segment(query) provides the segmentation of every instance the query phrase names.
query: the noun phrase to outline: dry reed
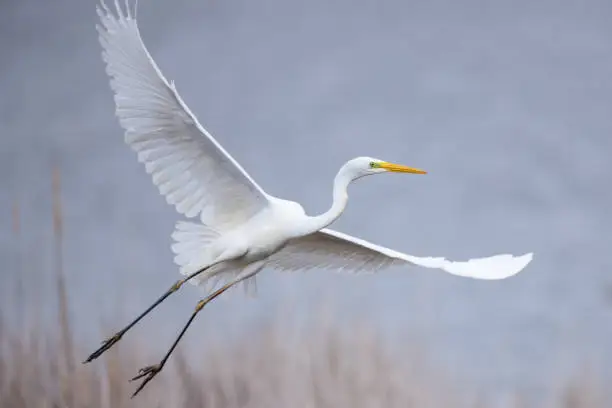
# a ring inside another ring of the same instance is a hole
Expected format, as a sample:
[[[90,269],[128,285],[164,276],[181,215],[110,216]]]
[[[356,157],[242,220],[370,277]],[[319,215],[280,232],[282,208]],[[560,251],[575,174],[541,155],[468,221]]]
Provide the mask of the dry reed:
[[[25,305],[5,301],[0,314],[0,407],[166,407],[338,407],[385,407],[453,408],[498,406],[482,400],[472,403],[451,387],[451,382],[422,365],[408,364],[419,354],[417,350],[393,350],[363,326],[356,329],[354,325],[332,326],[315,321],[304,329],[290,329],[280,321],[272,321],[256,330],[246,339],[211,341],[201,346],[202,354],[187,357],[179,351],[168,370],[157,378],[134,400],[129,399],[134,386],[126,381],[136,368],[148,363],[142,357],[143,339],[127,339],[104,355],[96,366],[76,364],[76,356],[83,356],[85,351],[79,347],[71,326],[69,297],[66,289],[62,256],[62,217],[59,170],[53,172],[53,219],[56,261],[54,274],[55,286],[42,289],[57,296],[57,332],[41,326],[9,325],[3,315],[23,309]],[[593,379],[583,376],[563,389],[546,407],[581,408],[612,407],[612,403]],[[22,282],[22,273],[6,275],[16,278],[4,288],[31,287]],[[13,232],[20,235],[19,208],[16,204],[13,213]],[[510,406],[517,408],[529,406],[518,396]]]

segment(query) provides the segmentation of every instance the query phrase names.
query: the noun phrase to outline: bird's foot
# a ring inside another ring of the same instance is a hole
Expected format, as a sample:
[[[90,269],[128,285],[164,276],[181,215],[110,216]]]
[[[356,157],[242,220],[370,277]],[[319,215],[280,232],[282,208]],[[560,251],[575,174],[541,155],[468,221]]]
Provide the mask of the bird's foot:
[[[83,363],[88,363],[97,358],[109,349],[122,338],[123,332],[119,332],[114,335],[106,340],[102,342],[102,346],[91,354]]]
[[[130,382],[143,378],[145,379],[136,390],[131,397],[133,398],[143,389],[146,384],[150,381],[161,371],[163,367],[163,363],[159,364],[153,365],[145,367],[139,370],[139,374],[130,380]]]

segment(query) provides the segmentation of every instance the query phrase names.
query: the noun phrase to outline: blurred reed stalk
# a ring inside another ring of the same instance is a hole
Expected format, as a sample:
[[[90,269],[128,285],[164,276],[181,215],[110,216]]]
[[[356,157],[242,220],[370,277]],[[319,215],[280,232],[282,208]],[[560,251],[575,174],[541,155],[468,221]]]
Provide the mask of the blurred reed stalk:
[[[25,319],[25,297],[25,291],[24,287],[25,281],[24,272],[22,254],[20,207],[19,200],[15,197],[12,210],[12,232],[15,240],[14,251],[14,259],[16,271],[14,271],[15,279],[14,294],[11,296],[11,300],[16,312],[15,319],[15,323],[20,330],[23,326],[23,323]]]
[[[60,331],[60,344],[62,348],[62,354],[64,358],[61,374],[64,381],[73,377],[74,373],[74,359],[75,357],[70,325],[69,308],[69,302],[66,287],[66,281],[64,269],[63,254],[63,224],[61,190],[61,172],[57,165],[53,167],[52,178],[52,211],[53,221],[54,251],[57,295],[58,301],[58,320]],[[68,406],[72,406],[72,391],[70,387],[63,387],[63,392],[65,400]]]

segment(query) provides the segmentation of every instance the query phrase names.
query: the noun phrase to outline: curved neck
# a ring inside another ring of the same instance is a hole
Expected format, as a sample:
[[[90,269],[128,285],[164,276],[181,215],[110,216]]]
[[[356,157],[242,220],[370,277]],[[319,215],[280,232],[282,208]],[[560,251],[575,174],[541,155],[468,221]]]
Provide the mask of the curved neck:
[[[342,213],[346,207],[348,199],[347,188],[352,180],[342,168],[336,176],[334,180],[333,191],[333,202],[331,208],[326,212],[320,215],[312,217],[307,217],[308,221],[304,225],[300,235],[308,235],[326,227],[336,220]]]

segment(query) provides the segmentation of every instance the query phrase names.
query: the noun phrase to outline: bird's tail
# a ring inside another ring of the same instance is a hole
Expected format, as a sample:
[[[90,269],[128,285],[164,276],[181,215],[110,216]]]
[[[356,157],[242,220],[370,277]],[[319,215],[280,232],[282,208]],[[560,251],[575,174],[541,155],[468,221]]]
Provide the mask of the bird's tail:
[[[179,265],[181,274],[186,276],[214,262],[214,253],[212,250],[212,245],[221,235],[219,232],[212,228],[202,224],[183,221],[179,221],[176,225],[172,237],[175,242],[171,247],[175,255],[174,262]],[[216,265],[202,274],[189,280],[189,282],[195,285],[204,287],[208,293],[209,292],[238,277],[242,269],[223,269],[223,265]],[[255,276],[254,276],[240,283],[246,294],[252,296],[256,295],[257,291]]]
[[[188,275],[209,264],[213,261],[211,256],[210,245],[221,235],[216,230],[208,226],[202,224],[183,221],[178,221],[171,238],[176,242],[172,244],[171,249],[175,254],[174,261],[180,268],[181,275]],[[207,274],[191,279],[190,283],[197,284],[201,283],[210,274]]]

